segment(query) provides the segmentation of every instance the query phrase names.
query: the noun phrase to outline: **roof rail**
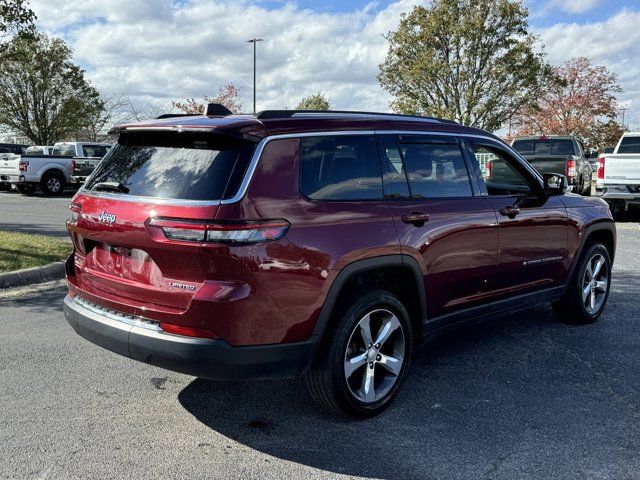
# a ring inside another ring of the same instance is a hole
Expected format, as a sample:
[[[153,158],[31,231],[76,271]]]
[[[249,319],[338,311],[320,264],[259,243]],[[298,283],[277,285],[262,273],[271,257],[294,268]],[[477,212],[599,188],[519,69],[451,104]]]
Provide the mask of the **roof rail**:
[[[195,116],[199,115],[214,116],[227,116],[233,114],[228,108],[221,104],[213,103],[209,103],[202,114],[192,113],[175,113],[163,114],[157,117],[157,119],[162,119],[180,117]]]
[[[295,116],[338,115],[350,115],[376,117],[384,117],[408,119],[412,119],[422,121],[434,122],[452,124],[458,124],[458,122],[434,117],[429,117],[392,113],[376,112],[354,111],[332,110],[265,110],[257,113],[256,118],[261,120],[264,119],[280,119],[291,118]]]

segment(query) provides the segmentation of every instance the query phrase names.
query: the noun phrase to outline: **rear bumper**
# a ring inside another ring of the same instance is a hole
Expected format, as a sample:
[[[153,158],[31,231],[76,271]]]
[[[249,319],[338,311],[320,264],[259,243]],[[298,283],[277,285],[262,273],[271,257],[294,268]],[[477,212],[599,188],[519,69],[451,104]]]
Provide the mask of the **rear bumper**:
[[[6,183],[24,183],[25,179],[24,175],[0,175],[0,181]]]
[[[629,187],[625,185],[608,185],[604,186],[596,186],[596,196],[608,201],[621,200],[630,203],[640,203],[640,190],[637,185],[630,185]]]
[[[89,341],[116,353],[143,362],[182,373],[199,377],[221,380],[256,379],[293,377],[302,374],[309,366],[315,354],[319,337],[314,337],[306,342],[240,347],[233,347],[222,340],[201,339],[164,333],[151,322],[141,321],[112,312],[101,312],[84,303],[73,299],[68,294],[64,300],[64,313],[68,322],[77,333]]]

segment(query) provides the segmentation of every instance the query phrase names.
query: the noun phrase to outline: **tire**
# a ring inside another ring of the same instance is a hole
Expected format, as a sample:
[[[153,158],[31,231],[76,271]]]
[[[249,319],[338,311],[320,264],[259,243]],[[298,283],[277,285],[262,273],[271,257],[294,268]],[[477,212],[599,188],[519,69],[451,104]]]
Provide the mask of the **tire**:
[[[610,289],[611,279],[611,257],[604,245],[600,243],[592,243],[586,246],[566,291],[562,299],[553,304],[554,310],[559,317],[568,323],[587,324],[595,322],[601,315],[606,305]],[[596,266],[602,262],[601,267]]]
[[[45,173],[42,178],[40,183],[40,187],[45,196],[58,196],[62,194],[66,185],[64,178],[61,174],[54,172],[50,173]]]
[[[35,192],[35,188],[34,186],[29,184],[24,184],[26,185],[16,185],[16,188],[18,192],[24,195],[33,195]]]
[[[365,418],[373,416],[384,410],[397,395],[409,368],[413,346],[413,332],[407,311],[398,298],[386,291],[377,290],[366,294],[356,300],[351,306],[336,314],[335,322],[314,363],[305,378],[310,395],[322,406],[337,413],[356,418]],[[375,344],[376,339],[385,338],[380,345]],[[384,337],[383,331],[391,330],[388,336]],[[367,323],[370,334],[365,333]]]

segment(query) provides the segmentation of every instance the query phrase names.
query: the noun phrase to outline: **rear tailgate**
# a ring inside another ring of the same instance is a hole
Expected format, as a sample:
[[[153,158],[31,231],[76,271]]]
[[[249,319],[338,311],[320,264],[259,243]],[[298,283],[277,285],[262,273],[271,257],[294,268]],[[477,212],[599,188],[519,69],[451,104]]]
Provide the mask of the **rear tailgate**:
[[[556,156],[540,155],[538,156],[525,156],[525,159],[540,173],[556,173],[566,175],[567,164],[568,156]]]
[[[69,222],[69,229],[76,248],[75,258],[76,276],[80,287],[91,292],[103,292],[109,295],[180,310],[186,309],[198,288],[204,281],[204,272],[200,255],[200,244],[191,242],[168,242],[159,230],[149,226],[149,219],[154,216],[191,219],[215,218],[217,206],[172,206],[116,200],[80,194],[73,201],[80,213],[75,223]]]
[[[9,181],[9,176],[14,176],[20,174],[19,167],[19,163],[22,156],[8,153],[2,153],[0,156],[0,181]]]
[[[75,157],[74,160],[74,168],[72,174],[75,177],[88,177],[92,173],[95,168],[101,161],[101,157]]]
[[[640,185],[640,154],[613,154],[604,156],[604,178],[598,178],[598,185],[614,184],[629,185]]]

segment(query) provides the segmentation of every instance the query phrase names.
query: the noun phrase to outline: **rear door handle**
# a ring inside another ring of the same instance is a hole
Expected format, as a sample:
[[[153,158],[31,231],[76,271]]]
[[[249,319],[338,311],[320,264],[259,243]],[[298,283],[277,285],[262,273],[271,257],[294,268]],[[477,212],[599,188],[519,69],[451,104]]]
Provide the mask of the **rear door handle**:
[[[405,223],[410,223],[416,226],[422,226],[425,222],[429,220],[429,215],[421,212],[412,212],[409,214],[405,214],[401,216],[401,220]]]
[[[505,206],[507,207],[500,208],[499,211],[500,214],[509,218],[513,219],[514,217],[520,213],[520,209],[518,207],[514,206]]]

